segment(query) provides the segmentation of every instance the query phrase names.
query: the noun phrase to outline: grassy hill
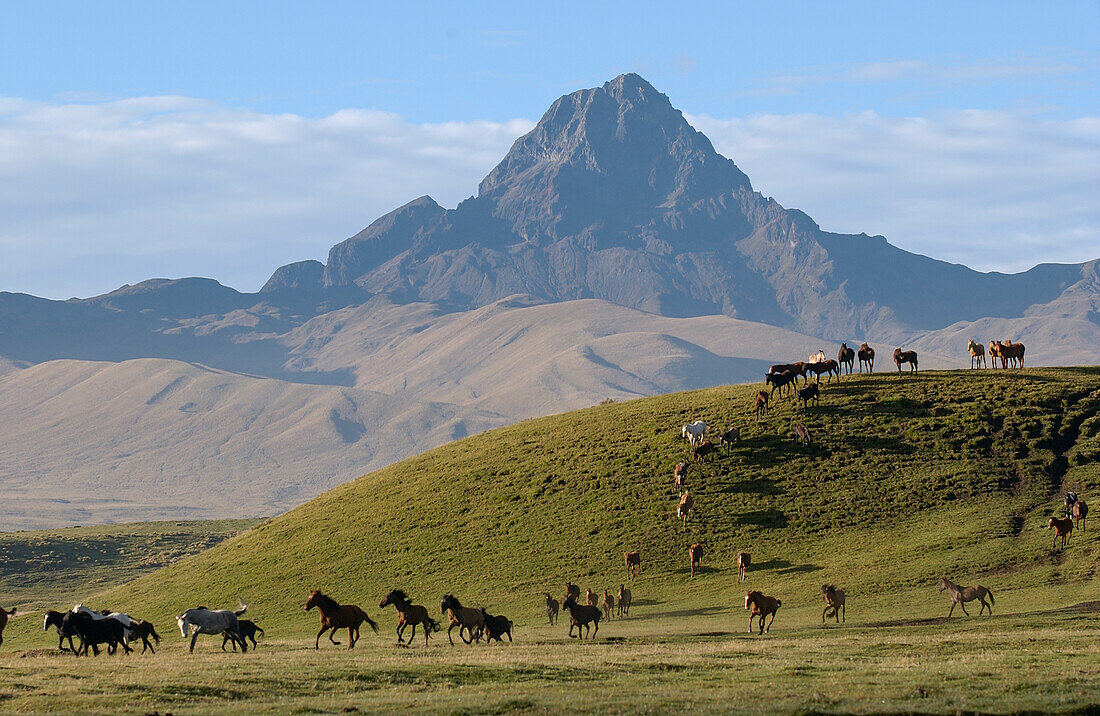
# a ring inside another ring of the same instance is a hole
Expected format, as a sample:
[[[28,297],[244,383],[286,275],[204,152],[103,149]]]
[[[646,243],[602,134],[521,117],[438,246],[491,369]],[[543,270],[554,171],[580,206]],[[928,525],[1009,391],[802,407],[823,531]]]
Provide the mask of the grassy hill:
[[[826,387],[821,405],[804,412],[787,399],[758,424],[748,407],[756,386],[735,386],[633,401],[535,420],[471,437],[373,473],[192,557],[102,593],[92,600],[156,620],[167,639],[156,655],[77,661],[49,650],[55,644],[32,616],[13,618],[0,651],[0,710],[108,712],[170,710],[175,713],[407,711],[417,713],[682,712],[991,712],[1093,713],[1100,684],[1096,569],[1100,548],[1093,531],[1074,535],[1066,552],[1053,552],[1045,519],[1060,508],[1063,489],[1093,497],[1100,482],[1100,368],[849,377]],[[379,613],[376,601],[392,586],[402,586],[433,611],[443,590],[509,614],[518,622],[515,645],[453,649],[437,636],[427,650],[393,648],[394,612]],[[639,548],[644,559],[630,619],[605,622],[593,644],[566,643],[566,625],[543,625],[541,592],[560,594],[566,578],[592,588],[613,588],[623,581],[622,550]],[[269,635],[255,655],[223,654],[208,637],[191,656],[173,631],[172,616],[193,604],[232,604],[239,594]],[[690,479],[699,507],[686,531],[676,521],[671,469],[687,452],[678,425],[697,418],[743,428],[744,441]],[[363,605],[385,628],[351,652],[329,646],[313,651],[316,617],[301,610],[309,586]],[[996,595],[995,617],[944,620],[949,602],[935,590],[941,575],[990,587]],[[768,638],[745,635],[744,587],[759,588],[784,600]],[[845,625],[822,629],[818,586],[827,580],[841,584],[850,597]],[[696,540],[706,546],[705,568],[694,580],[687,578],[686,547]],[[754,566],[745,585],[737,585],[733,557],[741,548],[753,552]],[[794,420],[804,420],[815,433],[812,447],[798,447],[789,431]],[[127,572],[100,570],[123,581]]]
[[[1100,447],[1100,368],[857,376],[824,387],[821,406],[803,409],[784,399],[758,424],[749,406],[758,386],[733,386],[624,402],[524,422],[455,442],[360,478],[201,554],[104,593],[100,598],[140,615],[166,621],[195,603],[230,604],[242,596],[258,618],[286,636],[314,634],[314,620],[301,614],[306,591],[317,586],[378,616],[377,601],[389,588],[400,586],[434,610],[443,591],[511,613],[523,624],[538,624],[542,591],[559,596],[567,579],[592,588],[614,588],[623,580],[622,551],[639,549],[644,559],[635,597],[671,613],[727,606],[739,600],[732,557],[742,549],[754,555],[749,585],[783,597],[787,619],[819,619],[817,586],[826,580],[841,583],[865,613],[911,618],[941,615],[944,601],[935,598],[935,585],[942,574],[966,583],[982,578],[1009,607],[1027,608],[1036,599],[1070,604],[1087,596],[1096,567],[1096,550],[1089,538],[1072,542],[1073,559],[1052,552],[1045,523],[1065,486],[1090,496],[1100,484],[1096,460]],[[672,466],[688,452],[678,427],[700,417],[715,427],[742,426],[743,442],[690,477],[697,513],[685,531],[676,520]],[[688,584],[687,545],[699,541],[706,547],[705,572]],[[815,441],[808,449],[797,446],[789,428],[798,419],[810,426]]]

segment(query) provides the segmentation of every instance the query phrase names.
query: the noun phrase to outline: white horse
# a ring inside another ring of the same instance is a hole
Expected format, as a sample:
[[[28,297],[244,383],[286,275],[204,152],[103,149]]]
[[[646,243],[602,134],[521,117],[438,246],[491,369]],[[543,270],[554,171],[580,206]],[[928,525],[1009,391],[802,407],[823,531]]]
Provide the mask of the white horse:
[[[819,349],[819,351],[815,354],[811,354],[808,358],[807,363],[818,363],[826,361],[826,355],[823,349]]]
[[[238,617],[244,614],[248,606],[238,599],[238,610],[210,610],[203,607],[187,610],[177,617],[177,623],[184,638],[191,634],[190,652],[193,653],[198,634],[205,634],[214,635],[223,634],[227,635],[239,644],[243,653],[247,651],[247,645],[240,633]]]
[[[71,611],[75,613],[81,613],[89,616],[95,620],[114,619],[122,623],[125,628],[123,635],[124,643],[128,646],[131,639],[139,638],[135,630],[140,620],[135,619],[124,613],[112,612],[106,614],[92,610],[81,603],[79,603],[73,607]]]
[[[698,420],[693,423],[682,426],[682,436],[687,439],[692,447],[695,447],[697,443],[701,442],[708,428],[707,424],[702,420]]]

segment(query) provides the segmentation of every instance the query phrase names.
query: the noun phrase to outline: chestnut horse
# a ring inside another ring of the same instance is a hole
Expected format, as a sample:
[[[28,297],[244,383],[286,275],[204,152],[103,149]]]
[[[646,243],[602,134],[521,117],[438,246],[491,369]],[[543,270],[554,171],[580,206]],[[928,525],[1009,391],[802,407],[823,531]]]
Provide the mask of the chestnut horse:
[[[697,564],[701,567],[703,556],[703,546],[699,543],[693,543],[689,548],[690,576],[694,578]]]
[[[562,604],[562,608],[570,612],[570,621],[569,638],[595,638],[598,632],[599,624],[602,615],[600,609],[594,606],[579,605],[573,597],[569,596]],[[574,637],[573,632],[574,627],[578,629],[578,636]],[[595,623],[595,631],[590,627],[590,623]],[[581,634],[581,626],[586,630]]]
[[[1014,367],[1023,368],[1025,348],[1024,344],[1020,343],[1014,343],[1010,340],[1003,344],[998,340],[997,345],[1002,361],[1003,367]]]
[[[875,356],[875,350],[869,346],[865,341],[860,347],[857,352],[859,363],[859,371],[861,374],[864,363],[867,364],[869,372],[873,374],[873,367]]]
[[[847,373],[850,374],[853,368],[855,357],[855,351],[847,346],[846,343],[843,342],[838,352],[837,360],[841,367],[847,369]]]
[[[831,380],[834,374],[838,381],[840,380],[840,368],[837,361],[831,359],[815,363],[807,364],[807,370],[815,374],[817,382],[819,382],[821,373],[827,374],[827,383]]]
[[[412,626],[409,642],[410,646],[415,636],[417,624],[423,624],[425,643],[426,647],[431,631],[440,631],[440,625],[430,617],[427,610],[424,606],[412,604],[406,594],[401,589],[395,589],[390,591],[380,603],[380,608],[384,608],[388,605],[394,605],[399,615],[399,623],[396,631],[399,644],[403,643],[403,632],[407,626]]]
[[[751,554],[743,551],[738,553],[737,557],[738,571],[738,581],[743,583],[747,578],[747,571],[751,564]]]
[[[968,349],[971,359],[971,369],[979,368],[986,362],[985,355],[985,350],[981,343],[975,343],[971,338],[968,342]]]
[[[754,407],[758,421],[765,415],[768,408],[769,392],[761,390],[756,395]]]
[[[634,579],[636,572],[640,567],[640,553],[636,551],[624,552],[624,560],[626,565],[628,581],[632,581]],[[579,587],[577,595],[579,597]],[[685,474],[686,472],[686,464],[685,466]]]
[[[1087,504],[1082,500],[1076,500],[1071,508],[1071,514],[1076,520],[1076,527],[1083,532],[1085,532],[1084,523],[1088,510]]]
[[[918,357],[916,351],[903,351],[899,348],[896,348],[893,354],[893,359],[898,369],[899,377],[901,374],[901,365],[904,363],[910,363],[910,372],[916,372],[918,368]]]
[[[746,593],[745,602],[745,609],[750,610],[749,633],[753,631],[752,622],[755,617],[759,616],[759,631],[761,635],[770,630],[770,626],[774,621],[777,611],[781,606],[781,600],[763,594],[754,590]],[[771,614],[771,618],[765,628],[765,618]]]
[[[630,589],[621,584],[617,595],[618,603],[618,616],[620,617],[629,615],[629,611],[632,601],[632,594]]]
[[[305,611],[310,611],[313,607],[317,607],[320,615],[321,628],[315,640],[315,649],[319,649],[319,637],[330,629],[329,640],[336,645],[341,644],[333,638],[337,629],[348,628],[350,650],[359,638],[359,632],[361,624],[366,621],[374,631],[378,631],[377,623],[372,620],[361,608],[355,605],[341,605],[318,590],[310,590],[309,596],[305,604]]]
[[[609,593],[605,588],[604,590],[601,605],[604,612],[604,616],[607,621],[611,621],[615,606],[615,597]]]
[[[1059,538],[1061,539],[1061,546],[1063,550],[1074,526],[1074,522],[1072,516],[1068,516],[1064,518],[1058,518],[1053,516],[1049,518],[1048,526],[1048,530],[1052,528],[1055,530],[1054,540],[1052,546],[1052,551],[1056,548]]]
[[[840,613],[844,613],[846,622],[846,601],[844,591],[836,588],[835,585],[826,584],[821,587],[821,592],[826,605],[823,611],[822,618],[822,623],[825,623],[829,610],[832,609],[832,615],[839,624],[841,620]]]
[[[10,616],[14,616],[16,611],[15,607],[9,611],[0,608],[0,646],[3,642],[3,632],[6,626]]]
[[[1002,358],[1002,367],[1004,367],[1004,361],[997,343],[990,339],[989,343],[988,358],[993,368],[997,368],[997,360]]]

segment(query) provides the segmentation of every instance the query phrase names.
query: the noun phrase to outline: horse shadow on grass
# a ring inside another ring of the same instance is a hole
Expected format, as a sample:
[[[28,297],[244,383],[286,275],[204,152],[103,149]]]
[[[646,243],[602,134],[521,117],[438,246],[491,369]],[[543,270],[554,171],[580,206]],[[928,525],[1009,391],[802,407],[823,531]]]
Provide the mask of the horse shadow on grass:
[[[714,492],[729,494],[754,494],[768,496],[772,496],[780,494],[780,490],[777,481],[757,477],[757,478],[740,479],[713,489]]]
[[[753,564],[751,568],[752,571],[765,570],[774,571],[779,575],[810,573],[822,570],[822,567],[814,564],[796,564],[784,559],[772,559],[767,561]]]
[[[685,617],[704,616],[710,616],[726,612],[732,607],[726,606],[709,606],[693,609],[670,610],[660,612],[646,613],[645,617],[656,619]]]
[[[782,528],[788,526],[789,520],[780,510],[773,508],[768,509],[753,511],[741,514],[737,518],[737,523],[741,526],[755,526],[767,528]]]

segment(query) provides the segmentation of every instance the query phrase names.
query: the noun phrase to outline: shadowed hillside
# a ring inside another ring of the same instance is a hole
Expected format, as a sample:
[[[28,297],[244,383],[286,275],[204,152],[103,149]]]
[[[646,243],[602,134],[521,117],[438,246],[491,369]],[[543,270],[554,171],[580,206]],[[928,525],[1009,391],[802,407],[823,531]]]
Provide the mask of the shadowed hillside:
[[[444,590],[534,619],[542,591],[560,594],[566,578],[586,586],[613,586],[622,581],[622,550],[641,549],[644,565],[635,589],[643,604],[712,609],[737,593],[733,554],[747,548],[755,557],[749,585],[781,590],[788,613],[813,616],[820,582],[838,580],[867,604],[895,603],[914,589],[929,594],[941,573],[988,580],[1002,590],[1006,571],[1015,591],[1000,598],[1008,608],[1028,590],[1043,590],[1047,603],[1078,596],[1096,568],[1091,535],[1072,544],[1074,558],[1052,553],[1045,523],[1066,487],[1091,496],[1100,485],[1095,459],[1100,445],[1100,368],[989,373],[947,372],[900,378],[893,374],[849,378],[825,388],[821,405],[804,413],[784,400],[758,425],[748,409],[757,386],[733,386],[638,400],[528,421],[458,441],[362,477],[200,555],[108,592],[102,599],[166,619],[198,601],[231,604],[240,594],[263,619],[304,636],[314,625],[300,613],[307,588],[313,586],[372,608],[388,588],[402,586],[432,609]],[[678,426],[699,417],[716,426],[742,425],[744,441],[689,479],[698,512],[685,533],[675,520],[671,467],[688,453]],[[688,585],[685,548],[697,540],[707,549],[704,573]],[[804,420],[815,436],[811,448],[798,448],[789,433],[795,419]],[[924,599],[909,607],[907,617],[940,614],[941,602]]]

